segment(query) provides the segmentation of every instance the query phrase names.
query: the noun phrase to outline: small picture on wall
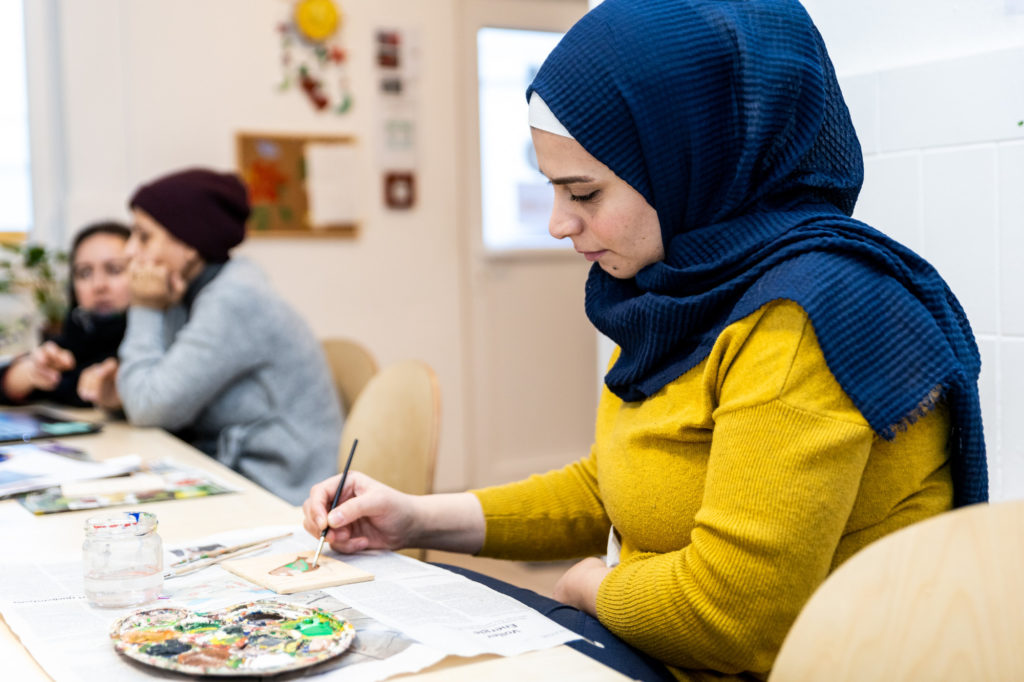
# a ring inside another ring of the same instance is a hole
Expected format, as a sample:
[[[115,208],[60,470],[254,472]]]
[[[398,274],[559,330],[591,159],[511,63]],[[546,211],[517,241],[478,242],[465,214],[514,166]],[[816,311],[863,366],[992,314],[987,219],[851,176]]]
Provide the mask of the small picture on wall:
[[[380,84],[380,89],[383,94],[388,95],[401,95],[403,91],[403,83],[401,78],[393,76],[388,76],[381,79]]]
[[[384,174],[384,198],[385,206],[390,209],[411,209],[415,202],[415,177],[412,171],[391,171]]]
[[[384,68],[400,68],[400,56],[401,37],[399,32],[395,30],[386,30],[382,29],[377,32],[377,58],[378,66]]]

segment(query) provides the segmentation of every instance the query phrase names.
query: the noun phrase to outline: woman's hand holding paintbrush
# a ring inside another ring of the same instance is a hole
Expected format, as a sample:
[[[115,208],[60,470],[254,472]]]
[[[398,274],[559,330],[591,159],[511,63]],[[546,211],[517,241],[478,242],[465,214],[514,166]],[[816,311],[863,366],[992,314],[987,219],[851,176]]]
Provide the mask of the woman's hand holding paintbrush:
[[[413,547],[475,554],[482,547],[485,533],[484,517],[478,498],[470,493],[438,494],[419,496],[406,494],[385,485],[361,473],[353,471],[339,487],[339,479],[333,477],[314,486],[309,497],[303,504],[303,526],[312,536],[322,538],[337,552],[349,554],[368,549],[398,549]],[[338,505],[331,504],[335,496],[341,501]]]

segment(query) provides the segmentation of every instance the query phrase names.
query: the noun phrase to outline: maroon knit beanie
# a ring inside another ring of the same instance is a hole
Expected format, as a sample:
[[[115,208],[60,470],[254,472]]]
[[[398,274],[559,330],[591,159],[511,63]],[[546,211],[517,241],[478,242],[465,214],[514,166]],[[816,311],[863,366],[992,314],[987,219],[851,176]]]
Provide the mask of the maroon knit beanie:
[[[169,174],[139,187],[129,201],[129,207],[142,209],[179,240],[194,248],[205,261],[212,263],[226,262],[229,250],[241,242],[245,235],[245,224],[250,212],[246,188],[236,175],[195,168]]]

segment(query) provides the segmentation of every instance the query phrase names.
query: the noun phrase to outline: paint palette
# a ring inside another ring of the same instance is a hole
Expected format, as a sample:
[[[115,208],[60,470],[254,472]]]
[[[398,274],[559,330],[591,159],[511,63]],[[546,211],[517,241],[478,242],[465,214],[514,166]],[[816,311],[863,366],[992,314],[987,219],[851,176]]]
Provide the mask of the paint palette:
[[[247,676],[268,676],[314,665],[343,653],[355,637],[355,628],[351,623],[319,609],[267,600],[240,604],[217,611],[202,612],[179,608],[156,608],[137,611],[116,621],[109,632],[118,652],[137,661],[156,667],[194,675]]]

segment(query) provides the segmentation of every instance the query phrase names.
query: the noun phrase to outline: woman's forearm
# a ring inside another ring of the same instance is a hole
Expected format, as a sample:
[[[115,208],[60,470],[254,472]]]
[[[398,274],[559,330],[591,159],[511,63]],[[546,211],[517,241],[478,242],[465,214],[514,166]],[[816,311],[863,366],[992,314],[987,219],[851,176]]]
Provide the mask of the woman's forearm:
[[[477,497],[470,493],[453,493],[428,495],[416,498],[415,507],[416,518],[409,540],[409,546],[472,554],[478,552],[483,545],[485,537],[485,521],[483,511]]]

